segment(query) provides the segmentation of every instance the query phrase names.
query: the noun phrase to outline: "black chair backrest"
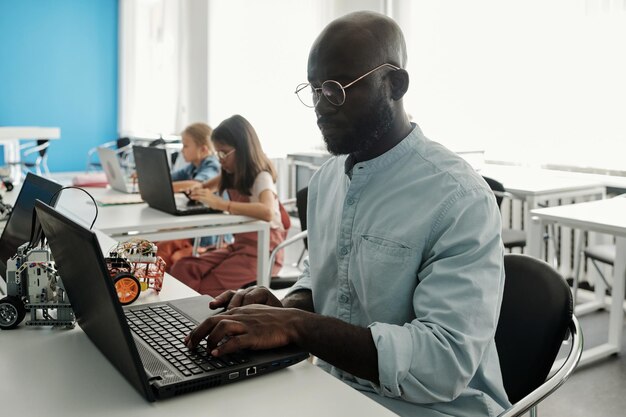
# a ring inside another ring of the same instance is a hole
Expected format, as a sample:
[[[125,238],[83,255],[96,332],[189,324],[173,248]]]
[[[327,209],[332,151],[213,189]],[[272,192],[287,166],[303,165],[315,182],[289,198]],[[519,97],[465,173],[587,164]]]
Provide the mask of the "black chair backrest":
[[[117,139],[116,142],[117,149],[120,149],[124,147],[129,145],[131,142],[130,138],[128,137],[121,137]]]
[[[167,144],[166,143],[166,142],[163,138],[160,138],[153,140],[150,142],[149,141],[148,147],[156,147]]]
[[[571,293],[568,285],[564,279],[557,271],[544,261],[523,254],[504,254],[504,261],[506,278],[501,310],[495,338],[505,390],[511,402],[515,403],[543,383],[546,379],[554,362],[563,341],[567,337],[568,326],[572,319],[573,306]]]
[[[38,146],[45,145],[49,145],[49,140],[45,139],[40,139],[36,141],[37,145]],[[45,156],[48,146],[47,146],[40,148],[38,152],[41,157]]]
[[[296,205],[298,216],[301,226],[301,230],[303,231],[307,229],[307,211],[308,191],[308,187],[304,187],[296,193]],[[304,245],[308,250],[308,244],[307,239],[304,239]]]
[[[494,191],[504,193],[505,191],[503,184],[496,180],[489,177],[483,176],[483,178],[487,183],[493,192]],[[495,195],[498,207],[501,207],[501,204],[503,200],[502,196]]]

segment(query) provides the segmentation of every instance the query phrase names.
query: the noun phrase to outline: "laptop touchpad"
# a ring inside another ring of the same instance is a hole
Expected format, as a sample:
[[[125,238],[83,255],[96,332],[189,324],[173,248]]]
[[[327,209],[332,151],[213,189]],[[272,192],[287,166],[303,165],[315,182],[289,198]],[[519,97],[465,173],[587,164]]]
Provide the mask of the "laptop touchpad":
[[[169,301],[167,302],[197,322],[200,323],[209,317],[225,310],[221,308],[213,310],[211,310],[208,305],[208,304],[213,298],[207,295],[199,296]]]

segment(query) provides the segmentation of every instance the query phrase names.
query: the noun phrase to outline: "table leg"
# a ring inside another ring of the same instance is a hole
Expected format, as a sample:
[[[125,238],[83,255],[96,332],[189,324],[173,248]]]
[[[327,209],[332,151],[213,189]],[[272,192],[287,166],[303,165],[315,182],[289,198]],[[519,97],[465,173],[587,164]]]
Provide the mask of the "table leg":
[[[528,216],[528,222],[526,225],[528,232],[527,246],[526,247],[528,255],[529,255],[538,259],[542,259],[543,245],[544,245],[543,232],[544,224],[538,217],[534,217]]]
[[[626,237],[617,237],[616,252],[612,290],[612,300],[610,313],[609,330],[609,343],[616,346],[619,352],[621,348],[621,344],[624,321],[623,303],[625,294],[626,264]]]
[[[624,322],[624,315],[623,306],[625,285],[626,273],[626,237],[617,237],[617,243],[616,247],[617,253],[614,268],[612,299],[609,320],[608,342],[584,351],[580,361],[580,365],[592,363],[614,354],[619,354],[621,350],[621,344]]]
[[[21,160],[19,139],[14,140],[10,140],[3,143],[4,147],[4,156],[5,164],[8,162],[18,162]],[[20,183],[22,174],[21,166],[19,164],[15,164],[10,166],[10,171],[9,178],[12,182],[16,183]]]
[[[579,317],[585,314],[599,310],[608,308],[609,307],[605,301],[605,286],[597,283],[602,280],[597,278],[594,295],[594,300],[583,303],[577,303],[578,289],[578,281],[575,281],[575,285],[572,289],[574,296],[573,300],[575,309],[575,314]],[[579,236],[575,245],[575,254],[574,261],[576,266],[575,269],[574,276],[580,278],[581,272],[585,258],[581,250],[584,246],[584,241],[585,231],[580,229]]]

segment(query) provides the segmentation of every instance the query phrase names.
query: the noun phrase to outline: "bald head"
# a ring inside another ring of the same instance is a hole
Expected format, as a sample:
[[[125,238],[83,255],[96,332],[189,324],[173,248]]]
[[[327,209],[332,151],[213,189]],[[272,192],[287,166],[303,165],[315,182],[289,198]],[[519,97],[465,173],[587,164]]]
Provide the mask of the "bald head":
[[[406,45],[401,29],[394,20],[382,14],[368,11],[359,11],[341,17],[333,21],[325,27],[312,46],[309,57],[309,68],[320,62],[334,62],[345,68],[348,63],[362,69],[368,69],[386,62],[404,68],[406,64]]]
[[[348,14],[335,20],[325,27],[312,46],[309,56],[307,72],[313,98],[317,99],[315,106],[318,123],[328,150],[333,154],[351,154],[356,161],[370,159],[385,152],[407,136],[412,128],[404,110],[402,99],[408,88],[409,76],[404,68],[406,63],[406,48],[404,38],[400,28],[393,20],[381,14],[367,11]]]

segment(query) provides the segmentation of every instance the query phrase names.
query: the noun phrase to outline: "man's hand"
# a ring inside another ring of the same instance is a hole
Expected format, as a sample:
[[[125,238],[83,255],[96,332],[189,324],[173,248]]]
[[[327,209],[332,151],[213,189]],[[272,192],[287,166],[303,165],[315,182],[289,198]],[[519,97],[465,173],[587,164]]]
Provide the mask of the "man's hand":
[[[191,332],[184,341],[189,349],[194,349],[204,337],[207,341],[207,349],[215,357],[245,349],[259,350],[280,347],[296,342],[297,336],[295,324],[301,315],[312,314],[296,309],[277,308],[265,305],[251,305],[231,309],[226,312],[208,318]]]
[[[245,289],[241,289],[236,291],[230,290],[222,293],[209,303],[209,307],[212,309],[223,307],[229,310],[233,308],[239,307],[252,304],[261,304],[276,307],[283,307],[283,305],[267,288],[254,286]]]

